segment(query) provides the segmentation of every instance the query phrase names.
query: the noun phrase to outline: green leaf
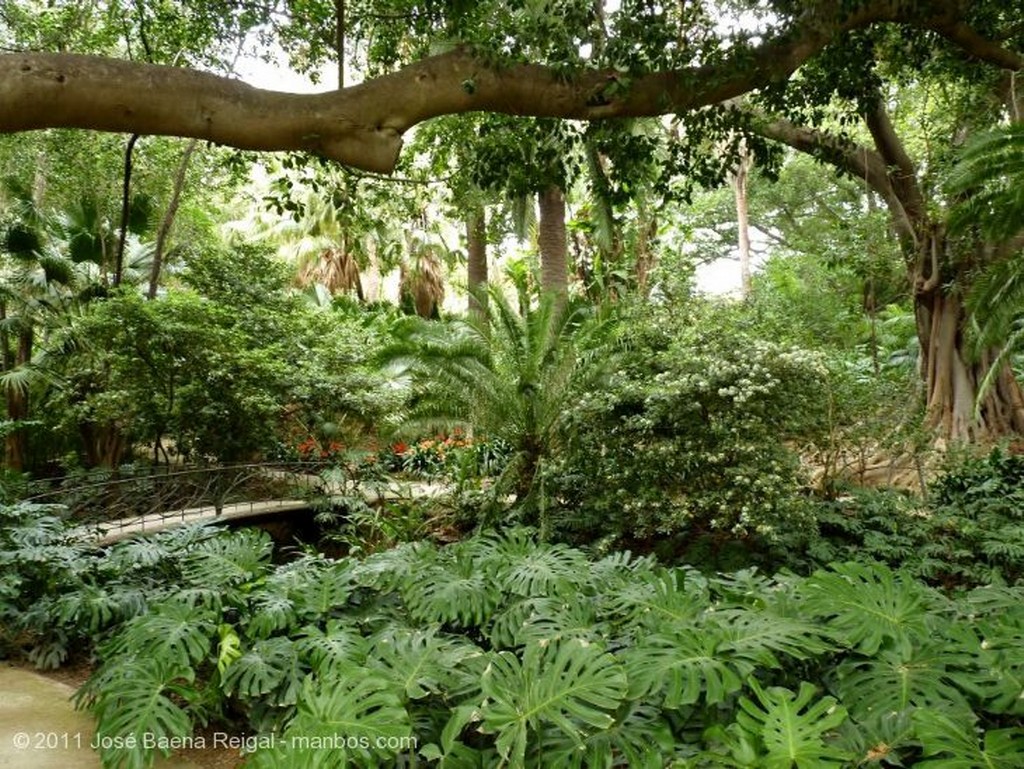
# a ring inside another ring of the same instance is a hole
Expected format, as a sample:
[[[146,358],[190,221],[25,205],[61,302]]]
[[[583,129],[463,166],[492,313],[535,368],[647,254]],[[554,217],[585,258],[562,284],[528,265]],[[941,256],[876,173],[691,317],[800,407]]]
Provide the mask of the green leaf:
[[[748,683],[757,698],[757,702],[745,697],[739,699],[740,710],[737,714],[737,724],[742,731],[761,746],[762,754],[758,765],[770,769],[838,769],[848,757],[841,749],[827,744],[826,739],[846,718],[846,710],[833,698],[828,696],[815,700],[816,687],[803,681],[797,694],[779,686],[765,690],[753,679]]]
[[[411,700],[422,699],[431,694],[451,693],[454,688],[464,694],[466,689],[474,684],[474,677],[462,667],[467,658],[482,656],[483,652],[477,647],[469,643],[438,638],[433,631],[401,631],[384,633],[376,638],[368,666],[381,669]]]
[[[127,656],[142,659],[154,659],[180,670],[190,669],[201,661],[207,659],[211,653],[212,639],[216,629],[211,612],[178,604],[155,604],[148,613],[129,620],[103,649],[106,656]]]
[[[928,636],[928,605],[934,594],[922,585],[905,575],[898,575],[882,564],[851,563],[832,565],[831,571],[818,571],[802,584],[797,594],[804,599],[803,608],[814,617],[825,619],[837,639],[866,655],[873,655],[887,642],[906,650],[914,639]]]
[[[246,529],[199,542],[187,553],[182,562],[182,576],[190,583],[201,586],[207,585],[239,585],[256,579],[267,571],[272,550],[272,543],[267,532],[251,529]]]
[[[579,744],[593,729],[608,729],[614,722],[614,712],[626,694],[626,677],[621,665],[597,645],[571,639],[562,641],[530,644],[524,649],[522,661],[509,651],[494,654],[480,682],[486,699],[481,707],[483,732],[497,734],[496,745],[500,755],[515,767],[523,766],[530,734],[546,727],[554,727]]]
[[[1024,730],[1017,728],[990,730],[981,735],[975,724],[975,717],[968,711],[951,714],[932,710],[923,710],[914,713],[913,720],[924,754],[929,760],[917,762],[915,767],[928,767],[936,769],[1017,769],[1024,765]]]
[[[367,657],[368,644],[356,624],[345,620],[330,619],[323,629],[316,626],[308,626],[302,629],[297,637],[296,644],[301,658],[308,663],[314,672],[326,678],[338,666],[362,665]]]
[[[151,765],[153,751],[144,747],[142,735],[151,735],[155,741],[165,741],[175,738],[182,739],[192,733],[193,725],[189,714],[177,703],[172,695],[195,695],[186,688],[191,682],[191,675],[183,678],[182,671],[159,658],[123,659],[107,671],[108,676],[91,706],[97,720],[97,732],[110,740],[100,751],[104,766],[113,769],[142,769]]]
[[[413,617],[424,622],[450,623],[462,627],[480,626],[488,620],[501,600],[501,594],[493,579],[479,569],[476,561],[467,555],[461,555],[451,563],[444,566],[439,565],[427,568],[413,580],[404,584],[403,597]]]
[[[838,693],[851,707],[858,716],[866,716],[872,713],[900,712],[911,708],[943,704],[966,705],[964,695],[953,683],[972,661],[963,653],[946,649],[943,644],[933,643],[907,650],[883,649],[871,658],[850,660],[840,665],[836,672]]]
[[[312,676],[305,681],[299,692],[297,713],[272,748],[259,751],[249,761],[255,769],[338,769],[397,764],[401,754],[412,749],[410,720],[398,694],[390,682],[375,672],[353,667],[324,678]]]
[[[698,702],[702,697],[709,704],[722,703],[728,695],[741,689],[745,678],[755,668],[749,661],[734,658],[718,648],[725,638],[718,628],[706,627],[645,636],[638,644],[623,651],[629,683],[629,698],[644,698],[657,697],[664,707],[673,709]]]
[[[293,642],[285,637],[256,640],[252,647],[227,668],[223,684],[225,691],[247,699],[254,699],[277,691],[280,696],[274,699],[280,704],[294,704],[294,689],[301,677],[298,671],[296,650]]]

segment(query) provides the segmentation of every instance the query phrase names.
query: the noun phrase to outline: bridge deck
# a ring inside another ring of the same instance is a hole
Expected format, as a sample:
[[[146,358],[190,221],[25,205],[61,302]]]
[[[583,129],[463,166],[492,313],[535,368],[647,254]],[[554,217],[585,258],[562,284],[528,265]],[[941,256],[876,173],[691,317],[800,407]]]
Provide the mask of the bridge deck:
[[[134,535],[154,533],[189,523],[216,523],[274,515],[284,512],[304,510],[311,507],[311,500],[271,500],[258,502],[247,502],[224,505],[219,511],[212,505],[117,520],[82,527],[78,530],[87,538],[99,545],[107,545]],[[362,490],[364,498],[369,504],[378,504],[384,501],[406,498],[432,498],[442,495],[449,490],[446,486],[423,482],[405,482],[385,490],[366,488]]]

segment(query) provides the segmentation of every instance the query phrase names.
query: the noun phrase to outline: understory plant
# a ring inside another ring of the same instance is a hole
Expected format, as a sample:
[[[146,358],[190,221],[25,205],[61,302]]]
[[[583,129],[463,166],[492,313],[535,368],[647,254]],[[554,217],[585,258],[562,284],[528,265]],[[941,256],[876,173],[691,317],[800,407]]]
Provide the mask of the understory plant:
[[[952,457],[924,499],[891,490],[855,490],[818,506],[816,535],[810,538],[804,560],[802,543],[792,549],[787,564],[798,569],[844,559],[875,560],[904,569],[933,584],[953,588],[992,584],[1019,584],[1024,578],[1024,456],[997,449],[985,456]]]
[[[62,574],[45,547],[32,558],[26,536],[3,580],[5,617],[34,612],[95,638],[96,670],[77,696],[111,744],[100,752],[105,767],[147,767],[155,754],[205,722],[257,737],[247,767],[390,766],[403,762],[450,767],[678,767],[1019,766],[1024,759],[1024,732],[1020,725],[1024,668],[1018,651],[1024,623],[1021,588],[990,586],[950,597],[909,574],[880,564],[837,563],[804,577],[743,571],[712,577],[619,552],[597,560],[563,544],[539,543],[533,531],[518,528],[441,547],[420,541],[364,557],[335,560],[310,552],[275,565],[266,534],[190,527],[86,555],[56,554],[79,575]],[[133,744],[117,738],[151,735]],[[44,516],[37,528],[57,528]]]
[[[491,293],[486,321],[462,320],[444,324],[412,317],[396,330],[397,343],[385,355],[397,379],[412,379],[414,392],[411,408],[401,434],[415,437],[440,431],[449,435],[458,427],[473,442],[500,449],[479,458],[479,469],[494,473],[490,487],[495,498],[513,497],[520,519],[545,526],[544,469],[559,455],[568,439],[567,411],[580,387],[596,375],[613,326],[590,307],[561,304],[555,295],[543,295],[534,301],[526,295],[518,309],[497,289]],[[426,461],[437,456],[428,457],[414,450],[411,458]]]

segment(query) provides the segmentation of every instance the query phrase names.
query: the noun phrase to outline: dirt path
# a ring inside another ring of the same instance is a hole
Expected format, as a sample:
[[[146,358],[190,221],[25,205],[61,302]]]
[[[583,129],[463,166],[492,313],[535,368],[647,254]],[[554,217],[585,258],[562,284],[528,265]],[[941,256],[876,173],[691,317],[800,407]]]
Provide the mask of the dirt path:
[[[75,668],[46,675],[6,662],[0,662],[0,769],[101,769],[98,755],[91,747],[95,733],[94,723],[88,714],[74,710],[70,697],[87,672]],[[179,751],[169,759],[156,761],[154,769],[235,769],[241,765],[241,759],[236,750],[208,747]],[[212,733],[204,736],[203,743],[213,746]]]

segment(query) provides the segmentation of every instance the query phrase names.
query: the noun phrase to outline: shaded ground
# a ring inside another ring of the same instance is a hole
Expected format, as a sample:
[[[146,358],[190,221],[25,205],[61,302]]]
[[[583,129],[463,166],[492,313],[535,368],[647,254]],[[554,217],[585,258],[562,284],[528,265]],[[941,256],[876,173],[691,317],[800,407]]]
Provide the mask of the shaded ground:
[[[69,699],[88,672],[86,668],[75,667],[45,675],[7,662],[0,662],[0,769],[98,769],[101,765],[97,753],[90,747],[95,735],[94,723],[88,714],[75,711]],[[167,760],[158,761],[154,769],[233,769],[242,763],[236,750],[207,748],[181,751]],[[213,745],[212,735],[207,735],[206,744]]]

